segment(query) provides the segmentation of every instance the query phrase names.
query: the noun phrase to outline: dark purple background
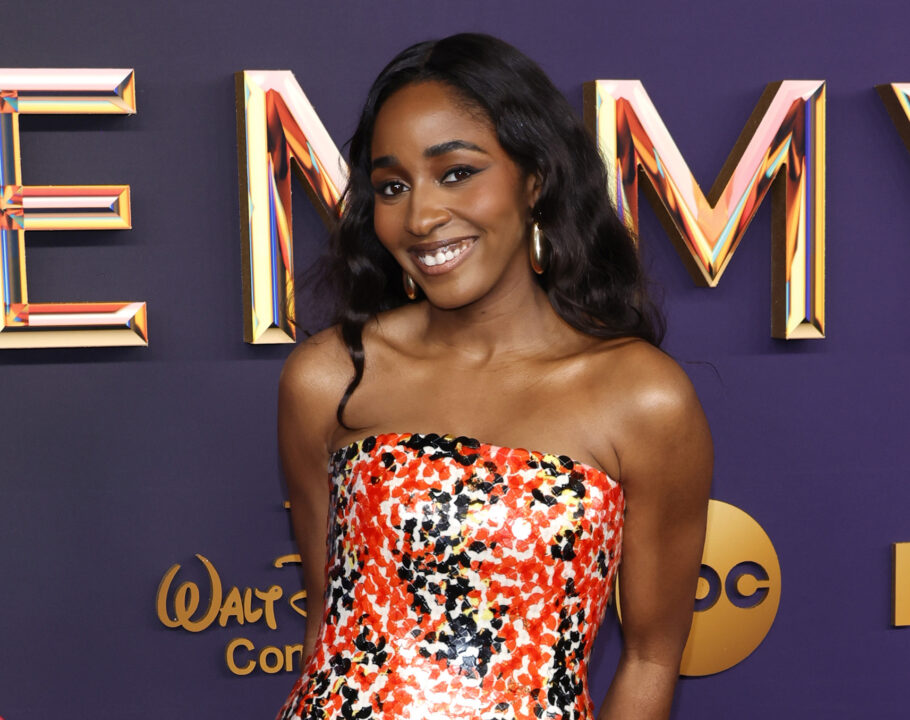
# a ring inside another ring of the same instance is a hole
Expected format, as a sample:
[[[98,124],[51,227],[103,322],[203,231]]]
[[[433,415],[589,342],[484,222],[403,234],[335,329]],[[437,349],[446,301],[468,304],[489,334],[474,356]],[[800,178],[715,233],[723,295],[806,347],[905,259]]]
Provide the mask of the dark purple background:
[[[294,570],[271,568],[273,558],[292,551],[273,436],[276,380],[288,347],[247,346],[242,341],[233,72],[242,69],[292,69],[337,143],[347,138],[371,78],[394,53],[411,42],[466,29],[497,33],[537,59],[580,111],[582,82],[598,78],[641,78],[698,181],[708,189],[768,81],[810,78],[828,80],[827,207],[827,340],[787,342],[769,338],[770,211],[764,203],[717,290],[695,288],[646,202],[641,217],[644,255],[665,292],[670,329],[665,347],[687,367],[705,406],[717,444],[714,496],[743,508],[762,524],[777,548],[784,580],[778,617],[763,645],[744,662],[716,676],[681,681],[675,717],[679,719],[906,717],[910,632],[890,628],[890,543],[910,539],[906,461],[908,388],[904,381],[910,335],[901,311],[909,302],[910,160],[872,86],[910,79],[906,1],[631,2],[462,2],[162,1],[150,3],[29,0],[0,7],[0,65],[12,67],[135,67],[139,114],[133,117],[24,117],[21,121],[24,182],[32,184],[130,183],[133,231],[28,234],[29,287],[33,300],[147,300],[149,307],[149,349],[0,350],[0,404],[3,420],[0,528],[0,715],[9,720],[56,717],[98,719],[272,718],[292,684],[292,675],[233,677],[224,667],[223,648],[233,637],[248,636],[258,645],[297,642],[303,627],[282,603],[278,631],[217,626],[197,635],[162,627],[153,606],[158,580],[173,562],[196,569],[195,552],[211,558],[226,585],[282,586],[293,592]],[[606,690],[621,640],[612,622],[601,635],[591,672],[596,703]],[[295,215],[298,258],[324,241],[322,225],[297,185]]]

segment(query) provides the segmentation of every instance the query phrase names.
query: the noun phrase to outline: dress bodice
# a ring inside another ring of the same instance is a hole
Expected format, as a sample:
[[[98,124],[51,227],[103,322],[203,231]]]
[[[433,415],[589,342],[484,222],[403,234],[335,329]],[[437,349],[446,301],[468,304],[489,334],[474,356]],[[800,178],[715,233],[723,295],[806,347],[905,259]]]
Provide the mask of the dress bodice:
[[[518,720],[594,718],[587,688],[587,662],[596,632],[603,618],[620,555],[624,502],[622,487],[602,471],[560,455],[489,445],[470,438],[430,434],[390,433],[362,439],[336,451],[329,462],[331,489],[325,605],[319,640],[279,718],[353,718],[383,720]]]

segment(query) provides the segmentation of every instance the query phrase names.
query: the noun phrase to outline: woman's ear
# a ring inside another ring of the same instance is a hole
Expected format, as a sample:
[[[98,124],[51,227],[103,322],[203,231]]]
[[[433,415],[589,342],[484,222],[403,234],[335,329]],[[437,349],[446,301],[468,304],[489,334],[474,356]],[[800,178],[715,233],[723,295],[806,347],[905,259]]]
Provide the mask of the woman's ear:
[[[527,188],[529,209],[533,209],[536,205],[542,190],[543,182],[542,175],[538,172],[527,175]]]

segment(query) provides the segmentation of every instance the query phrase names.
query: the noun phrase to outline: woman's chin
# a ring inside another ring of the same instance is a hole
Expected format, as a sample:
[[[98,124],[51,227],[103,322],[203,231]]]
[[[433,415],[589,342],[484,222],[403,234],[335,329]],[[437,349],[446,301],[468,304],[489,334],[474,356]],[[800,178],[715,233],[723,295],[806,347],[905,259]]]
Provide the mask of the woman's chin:
[[[439,310],[452,311],[458,310],[469,306],[477,302],[484,294],[477,292],[469,292],[464,289],[435,289],[425,294],[429,304],[434,308]]]

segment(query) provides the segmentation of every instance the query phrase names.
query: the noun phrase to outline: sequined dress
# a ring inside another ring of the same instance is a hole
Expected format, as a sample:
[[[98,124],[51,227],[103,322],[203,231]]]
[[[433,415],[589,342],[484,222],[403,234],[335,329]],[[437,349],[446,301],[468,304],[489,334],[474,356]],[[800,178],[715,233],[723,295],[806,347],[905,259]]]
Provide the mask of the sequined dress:
[[[325,607],[318,644],[279,715],[279,720],[352,718],[382,720],[594,720],[587,685],[587,661],[598,628],[603,618],[620,555],[624,502],[621,486],[601,471],[563,456],[485,444],[472,438],[392,432],[366,438],[335,451],[329,464],[331,491]]]

